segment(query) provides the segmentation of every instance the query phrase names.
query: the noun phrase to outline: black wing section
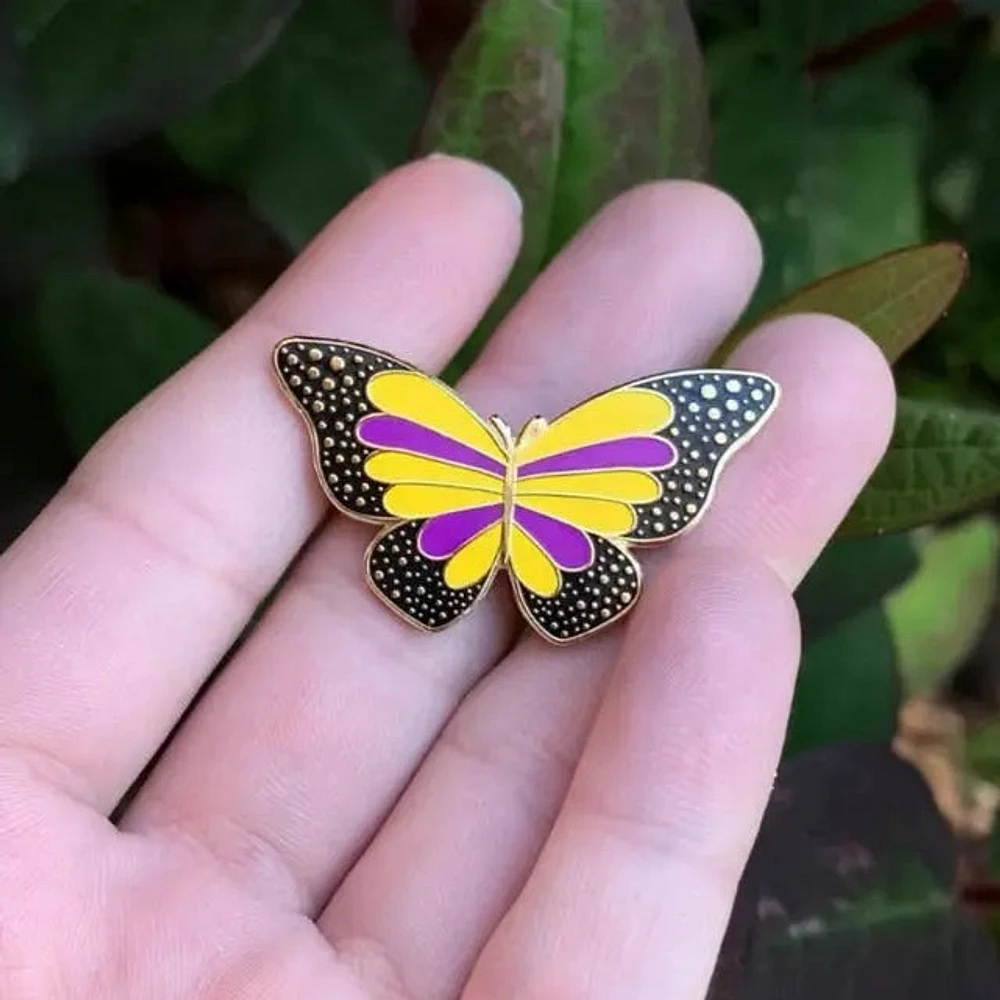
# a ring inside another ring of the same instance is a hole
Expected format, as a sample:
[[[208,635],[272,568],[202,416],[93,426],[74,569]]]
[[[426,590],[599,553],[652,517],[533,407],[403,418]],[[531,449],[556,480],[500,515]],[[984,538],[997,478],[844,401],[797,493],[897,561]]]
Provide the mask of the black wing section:
[[[378,596],[398,614],[411,623],[425,630],[436,631],[445,628],[470,611],[479,598],[488,592],[500,561],[499,557],[489,574],[476,584],[460,589],[453,589],[444,582],[444,571],[448,560],[432,560],[419,551],[417,537],[425,521],[407,521],[383,529],[372,542],[366,555],[366,564],[369,583]]]
[[[529,624],[546,639],[557,644],[566,644],[582,638],[614,623],[633,608],[641,590],[641,568],[633,556],[623,548],[604,538],[590,534],[596,558],[587,569],[576,571],[560,569],[561,583],[559,591],[551,598],[541,597],[526,588],[510,573],[511,583],[518,603]]]
[[[314,466],[327,496],[338,509],[352,517],[379,522],[394,520],[382,507],[382,498],[388,485],[371,479],[364,474],[364,462],[374,450],[359,442],[355,434],[356,423],[365,415],[379,411],[368,399],[366,389],[368,379],[376,372],[395,369],[413,371],[413,367],[391,356],[351,342],[306,337],[286,339],[277,345],[273,355],[274,365],[282,385],[309,427],[313,450]]]
[[[632,543],[652,543],[672,537],[694,525],[706,508],[713,495],[719,475],[727,461],[761,428],[775,408],[780,391],[776,382],[758,373],[724,370],[692,370],[654,376],[635,382],[635,386],[654,391],[668,398],[674,407],[674,419],[659,435],[672,443],[677,451],[677,461],[670,469],[653,472],[663,487],[662,499],[654,503],[635,505],[636,526],[624,539]]]

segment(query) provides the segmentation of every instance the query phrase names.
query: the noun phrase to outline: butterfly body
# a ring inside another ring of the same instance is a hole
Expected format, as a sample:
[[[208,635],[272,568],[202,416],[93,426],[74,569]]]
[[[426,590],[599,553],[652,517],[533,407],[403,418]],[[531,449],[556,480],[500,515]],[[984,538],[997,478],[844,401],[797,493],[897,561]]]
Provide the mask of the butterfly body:
[[[500,416],[482,420],[449,387],[389,355],[346,341],[294,338],[278,344],[273,359],[281,382],[310,427],[316,470],[331,502],[349,516],[384,524],[367,552],[368,580],[376,594],[396,612],[423,629],[438,631],[466,613],[488,590],[499,568],[507,569],[518,604],[529,623],[551,642],[569,642],[612,623],[632,608],[641,590],[641,570],[628,547],[668,539],[693,525],[709,501],[718,473],[728,456],[760,427],[778,399],[776,384],[759,374],[704,370],[654,375],[595,396],[550,422],[532,417],[516,436]]]

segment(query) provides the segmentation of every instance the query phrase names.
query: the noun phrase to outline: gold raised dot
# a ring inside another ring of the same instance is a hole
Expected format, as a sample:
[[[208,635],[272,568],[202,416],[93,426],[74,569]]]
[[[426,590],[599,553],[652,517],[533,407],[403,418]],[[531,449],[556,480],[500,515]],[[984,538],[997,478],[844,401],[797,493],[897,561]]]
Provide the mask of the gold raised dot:
[[[334,439],[330,437],[325,437],[323,440],[323,446],[326,448],[330,448],[334,447],[335,443]]]
[[[698,508],[696,504],[692,503],[688,503],[685,507],[685,511],[689,514],[692,515],[696,513]]]
[[[664,523],[659,521],[654,523],[653,528],[655,532],[660,533],[664,532],[667,529]]]
[[[345,367],[346,363],[343,358],[338,355],[333,355],[329,361],[329,365],[330,369],[336,372],[342,371]]]
[[[314,413],[319,413],[325,411],[325,404],[322,399],[317,399],[312,402],[311,406]]]
[[[315,366],[310,366],[306,372],[307,376],[311,379],[316,379],[320,377],[320,369]]]
[[[330,377],[327,377],[323,379],[321,384],[323,389],[327,390],[327,391],[335,389],[336,383],[334,379]]]
[[[289,353],[287,356],[287,361],[289,365],[293,366],[297,366],[300,362],[300,358],[294,353]]]
[[[353,377],[349,375],[345,375],[342,380],[342,382],[345,387],[349,387],[353,386],[354,382]]]
[[[318,348],[313,347],[309,350],[308,355],[309,359],[313,361],[320,361],[323,356],[323,352]]]
[[[292,375],[289,380],[290,385],[294,387],[299,387],[302,383],[302,378],[298,375]]]
[[[714,435],[714,440],[716,443],[721,445],[726,443],[728,440],[728,436],[724,432],[720,432]]]

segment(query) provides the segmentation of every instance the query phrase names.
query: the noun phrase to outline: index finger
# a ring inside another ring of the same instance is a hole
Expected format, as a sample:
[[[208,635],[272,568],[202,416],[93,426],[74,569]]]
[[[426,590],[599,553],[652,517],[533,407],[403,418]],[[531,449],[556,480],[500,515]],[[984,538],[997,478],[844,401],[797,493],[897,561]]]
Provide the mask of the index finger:
[[[504,179],[467,161],[434,156],[389,174],[333,221],[248,316],[118,423],[92,450],[57,497],[0,561],[0,585],[6,606],[0,628],[0,745],[44,768],[49,778],[100,808],[110,808],[141,768],[319,520],[324,502],[303,454],[307,446],[298,420],[273,381],[270,358],[273,342],[295,333],[342,336],[405,355],[433,370],[443,364],[473,327],[507,272],[519,242],[519,203]]]

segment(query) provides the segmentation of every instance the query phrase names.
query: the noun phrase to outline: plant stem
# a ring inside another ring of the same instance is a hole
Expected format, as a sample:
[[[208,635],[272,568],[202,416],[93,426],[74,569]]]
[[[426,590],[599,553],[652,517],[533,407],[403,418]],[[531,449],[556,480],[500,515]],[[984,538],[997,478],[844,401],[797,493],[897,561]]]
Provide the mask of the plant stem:
[[[872,28],[838,45],[816,51],[806,64],[806,71],[815,80],[852,65],[910,36],[924,31],[958,17],[961,11],[957,0],[928,0],[914,10],[892,21]]]

